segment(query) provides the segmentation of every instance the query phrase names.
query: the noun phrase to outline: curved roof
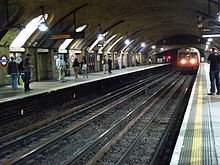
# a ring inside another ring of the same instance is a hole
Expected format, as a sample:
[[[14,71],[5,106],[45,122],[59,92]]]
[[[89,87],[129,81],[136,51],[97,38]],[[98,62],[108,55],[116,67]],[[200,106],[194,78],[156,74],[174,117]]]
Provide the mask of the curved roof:
[[[69,0],[8,0],[9,18],[7,23],[7,16],[5,0],[0,0],[0,20],[1,24],[0,35],[0,45],[10,45],[10,44],[19,32],[19,30],[12,29],[23,24],[25,25],[34,18],[42,14],[41,6],[44,6],[44,12],[49,15],[48,20],[50,33],[41,33],[38,31],[34,33],[26,44],[28,46],[32,45],[32,42],[37,42],[37,46],[44,47],[54,47],[57,41],[49,41],[50,34],[53,33],[70,32],[74,30],[74,11],[75,11],[77,27],[84,25],[89,25],[86,31],[86,38],[90,37],[91,39],[87,39],[86,46],[91,45],[94,41],[97,34],[101,32],[111,31],[110,37],[116,33],[118,38],[115,38],[115,40],[123,36],[132,36],[131,40],[136,38],[140,41],[144,40],[150,42],[151,44],[160,43],[164,43],[161,41],[178,36],[187,36],[200,38],[201,36],[197,25],[198,23],[198,16],[205,16],[210,19],[217,15],[218,7],[217,0],[213,0],[210,4],[211,8],[210,13],[208,13],[208,0],[135,0],[76,0],[78,1]],[[215,21],[211,20],[212,23],[217,24]],[[198,43],[189,43],[193,45]]]

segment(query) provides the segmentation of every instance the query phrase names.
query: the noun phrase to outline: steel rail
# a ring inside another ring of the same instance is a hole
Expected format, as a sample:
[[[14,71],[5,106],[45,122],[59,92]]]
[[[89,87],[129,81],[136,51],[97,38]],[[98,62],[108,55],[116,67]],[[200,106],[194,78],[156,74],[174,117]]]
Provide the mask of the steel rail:
[[[27,138],[34,135],[40,131],[47,129],[52,126],[55,126],[55,124],[59,124],[67,119],[84,112],[85,111],[93,107],[108,101],[113,98],[118,96],[135,89],[136,88],[137,88],[144,83],[151,81],[156,78],[161,77],[161,75],[159,74],[142,81],[139,81],[135,83],[124,87],[113,92],[109,93],[105,95],[83,104],[84,105],[80,105],[62,113],[48,119],[46,119],[37,123],[36,123],[33,125],[19,130],[13,133],[7,135],[0,138],[0,143],[2,143],[5,141],[7,141],[7,144],[3,145],[0,145],[0,151],[6,147],[13,145],[18,142],[25,138]],[[13,138],[14,138],[27,132],[38,128],[41,128],[37,130],[32,132],[27,135],[20,137],[22,138],[17,138],[17,139],[11,142],[8,142],[9,141]],[[167,72],[164,74],[173,74]],[[51,122],[54,122],[50,124],[47,124]]]
[[[128,156],[132,151],[135,147],[136,145],[140,140],[148,128],[153,122],[159,114],[164,108],[173,96],[182,83],[183,83],[184,79],[182,78],[181,80],[177,80],[169,87],[171,90],[171,91],[165,101],[162,105],[160,109],[157,112],[152,118],[149,122],[139,134],[137,137],[126,151],[123,155],[116,163],[116,165],[123,164],[126,160],[128,157]],[[164,92],[163,94],[168,94]],[[177,86],[173,86],[175,85],[177,84]]]
[[[156,151],[154,155],[153,156],[153,157],[150,162],[150,165],[154,165],[161,151],[162,146],[165,144],[166,138],[167,138],[170,131],[171,131],[172,127],[173,126],[176,119],[177,114],[178,116],[179,111],[173,114],[171,119],[164,134],[163,135],[163,136],[160,141],[160,142],[156,148]],[[183,95],[182,93],[179,100],[182,100],[187,94],[189,90],[188,86],[190,85],[185,85],[187,86],[183,87],[185,86],[181,87],[185,89],[181,91],[184,91]],[[178,107],[182,106],[182,102],[179,102],[177,106]],[[191,76],[191,79],[189,83],[190,84],[192,82],[193,78]],[[182,85],[184,85],[183,83]]]
[[[103,111],[88,118],[83,121],[79,122],[78,124],[74,124],[70,127],[61,132],[56,135],[49,138],[46,142],[41,142],[43,143],[38,144],[30,149],[24,152],[23,153],[16,156],[15,157],[4,162],[2,163],[5,164],[9,164],[17,162],[23,159],[28,156],[32,155],[33,153],[38,152],[44,148],[45,147],[57,140],[63,137],[63,136],[67,136],[69,134],[77,131],[91,122],[97,117],[108,111],[110,109],[117,105],[115,104],[116,105],[112,105]],[[118,104],[119,104],[127,100],[129,97],[127,98],[125,98],[118,102]],[[163,76],[159,78],[155,81],[161,81],[162,78],[165,78],[165,76]],[[139,92],[144,89],[142,88],[140,89],[142,90],[138,89]],[[134,92],[132,96],[131,94],[130,97],[133,97],[134,96]],[[155,84],[155,82],[149,84],[151,84],[151,85]]]
[[[108,142],[109,143],[105,145],[102,149],[97,152],[95,156],[91,159],[90,160],[87,164],[88,165],[96,164],[96,161],[101,158],[104,154],[106,152],[110,149],[112,145],[113,145],[120,139],[121,139],[124,134],[143,116],[144,112],[145,113],[159,100],[161,95],[159,95],[159,92],[153,97],[157,96],[152,102],[151,100],[151,104],[150,104],[145,108],[144,109],[142,113],[141,113],[135,118],[131,121],[130,122],[123,130],[116,135],[115,136],[112,140]],[[167,86],[166,85],[163,89],[165,90],[163,91],[160,90],[161,93],[162,91],[162,94],[166,93],[166,91],[170,88]],[[171,85],[169,84],[169,86],[173,86]]]
[[[168,85],[169,87],[171,82],[167,82],[167,84],[163,86],[156,92],[146,100],[145,101],[141,103],[130,113],[117,123],[111,128],[109,129],[103,134],[98,138],[97,139],[94,143],[86,147],[73,158],[66,164],[76,164],[78,160],[82,158],[83,156],[84,155],[91,151],[93,147],[97,145],[103,139],[114,130],[122,124],[123,120],[127,120],[125,119],[128,118],[134,113],[137,113],[137,111],[143,110],[146,105],[148,106],[147,110],[148,109],[152,106],[155,101],[154,102],[155,97],[157,97],[162,91],[167,89]],[[139,119],[136,115],[129,123],[127,127],[126,126],[127,130],[133,121],[137,121],[134,119]],[[108,146],[112,143],[118,140],[119,139],[108,142],[109,143],[105,145]],[[101,148],[100,153],[103,153],[103,149],[102,150]],[[123,133],[118,133],[121,135],[119,135],[121,138],[122,134]],[[143,87],[142,90],[145,90]],[[107,149],[104,147],[103,147],[103,148]],[[138,116],[140,116],[139,114]],[[157,99],[156,100],[157,102]]]

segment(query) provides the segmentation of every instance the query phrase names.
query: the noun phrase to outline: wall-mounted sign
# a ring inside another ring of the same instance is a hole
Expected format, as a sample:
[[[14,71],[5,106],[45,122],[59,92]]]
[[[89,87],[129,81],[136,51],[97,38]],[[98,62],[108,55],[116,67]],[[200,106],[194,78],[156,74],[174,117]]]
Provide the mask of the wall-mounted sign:
[[[42,53],[48,53],[49,51],[49,49],[38,48],[37,51],[37,52]]]
[[[202,35],[214,35],[218,34],[219,36],[220,32],[220,27],[218,26],[214,26],[216,27],[206,27],[200,28],[200,31]]]
[[[2,55],[1,57],[0,55],[0,64],[4,67],[7,65],[8,61],[8,57],[6,55]]]
[[[76,57],[72,55],[71,57],[70,55],[70,62],[73,63],[74,63],[75,58]]]
[[[20,48],[10,47],[9,50],[11,52],[25,52],[25,48]]]
[[[65,49],[60,49],[59,48],[58,53],[64,53],[64,54],[69,52]]]
[[[74,33],[62,34],[53,35],[52,34],[51,39],[83,39],[85,37],[85,33],[83,32],[72,32]]]

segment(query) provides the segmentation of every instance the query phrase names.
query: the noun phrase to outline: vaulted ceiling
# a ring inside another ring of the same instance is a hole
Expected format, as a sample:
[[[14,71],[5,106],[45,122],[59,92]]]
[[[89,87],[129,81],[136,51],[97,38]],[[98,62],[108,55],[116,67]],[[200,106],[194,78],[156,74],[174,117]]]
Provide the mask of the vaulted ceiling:
[[[75,10],[77,27],[78,26],[86,24],[90,26],[86,29],[86,37],[96,36],[100,31],[99,23],[101,26],[101,31],[104,32],[110,30],[112,34],[118,34],[126,36],[132,35],[134,39],[145,40],[153,44],[158,43],[163,44],[167,43],[161,41],[178,36],[188,36],[188,39],[197,37],[201,37],[197,24],[198,24],[198,16],[205,15],[207,19],[211,16],[215,16],[218,11],[218,4],[217,0],[211,0],[210,5],[210,13],[209,10],[209,4],[208,0],[0,0],[0,45],[10,45],[10,44],[19,32],[19,30],[9,29],[6,27],[12,27],[17,26],[20,24],[26,24],[34,18],[42,14],[41,6],[43,6],[45,11],[49,16],[48,22],[51,30],[56,29],[61,31],[70,32],[74,30],[74,14],[70,12]],[[49,34],[42,33],[31,37],[40,42]],[[8,11],[9,19],[7,22],[7,11],[6,2],[8,2]],[[218,44],[218,40],[215,40],[216,44]],[[193,44],[197,43],[188,43]]]

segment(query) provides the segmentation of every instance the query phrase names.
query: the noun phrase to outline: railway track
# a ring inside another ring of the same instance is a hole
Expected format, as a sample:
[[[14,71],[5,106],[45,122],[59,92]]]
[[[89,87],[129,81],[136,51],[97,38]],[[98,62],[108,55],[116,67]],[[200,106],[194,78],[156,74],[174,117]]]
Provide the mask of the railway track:
[[[35,126],[21,130],[0,139],[0,142],[3,142],[3,145],[0,145],[0,150],[1,154],[0,161],[1,164],[10,164],[14,163],[19,164],[32,164],[38,162],[39,164],[49,162],[57,164],[61,163],[66,164],[74,164],[81,161],[82,159],[85,160],[86,154],[90,153],[94,147],[97,147],[101,140],[102,145],[106,145],[110,141],[112,136],[119,133],[130,121],[142,111],[143,107],[152,104],[153,100],[153,96],[159,95],[162,89],[167,89],[171,82],[171,78],[168,82],[166,77],[171,77],[169,73],[165,75],[157,75],[156,77],[141,81],[135,84],[131,85],[91,102],[91,104],[83,105],[70,110],[69,112],[35,125]],[[138,99],[139,104],[135,106],[134,98]],[[177,74],[172,80],[178,78]],[[161,84],[159,90],[157,84]],[[58,158],[60,154],[62,158]]]

